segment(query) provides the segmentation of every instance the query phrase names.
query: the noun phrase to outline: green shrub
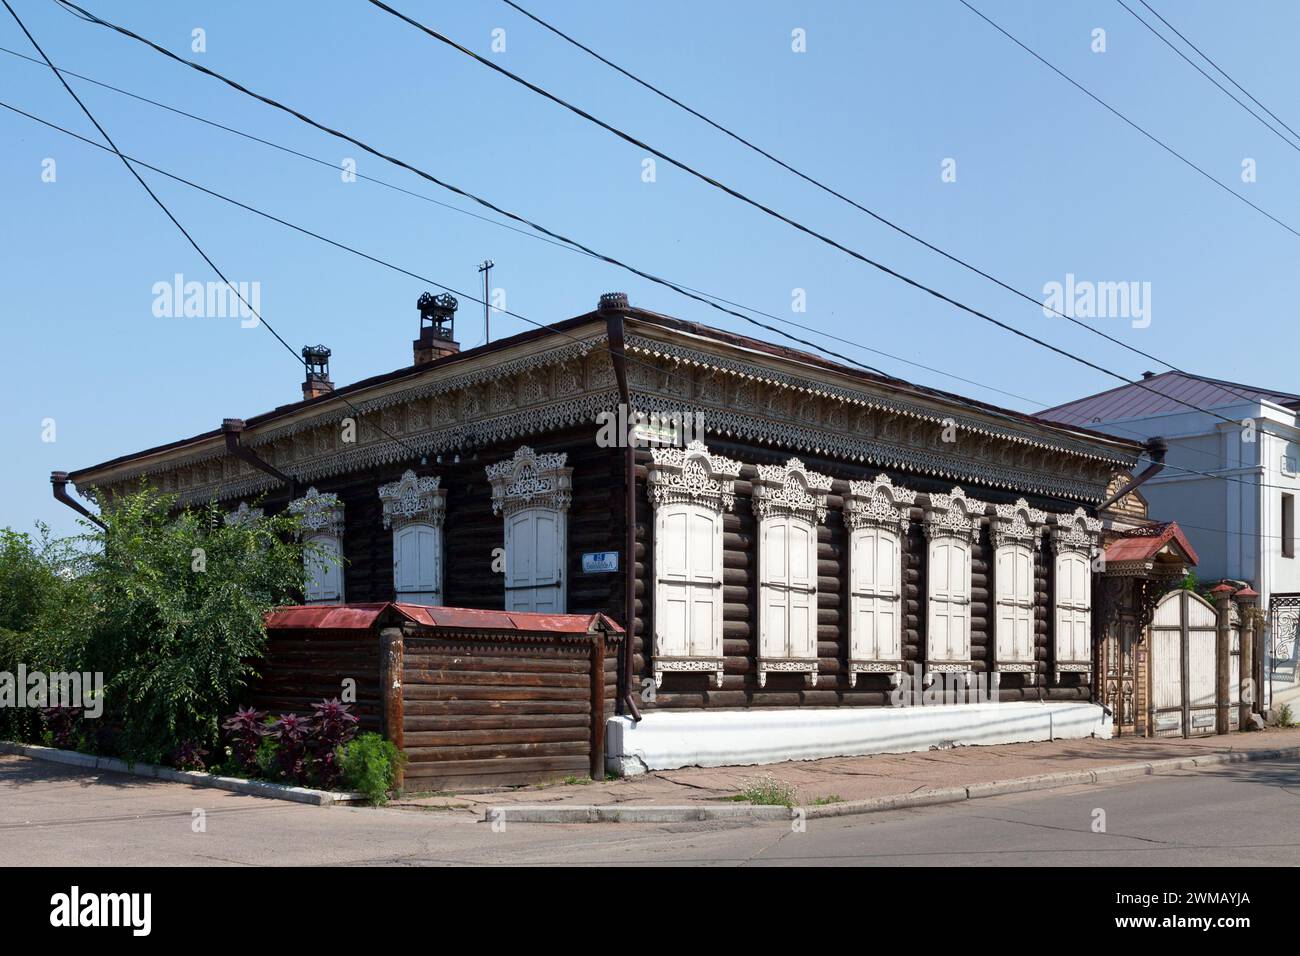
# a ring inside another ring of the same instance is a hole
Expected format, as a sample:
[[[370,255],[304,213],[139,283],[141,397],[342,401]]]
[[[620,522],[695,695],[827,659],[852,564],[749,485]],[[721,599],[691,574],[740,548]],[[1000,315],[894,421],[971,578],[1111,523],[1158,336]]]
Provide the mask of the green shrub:
[[[395,787],[397,772],[406,759],[393,743],[374,733],[364,733],[339,749],[337,758],[344,789],[363,793],[370,804],[381,805],[387,801],[389,791]]]
[[[1288,728],[1295,726],[1292,708],[1287,704],[1283,704],[1279,706],[1277,713],[1277,722],[1279,727]]]

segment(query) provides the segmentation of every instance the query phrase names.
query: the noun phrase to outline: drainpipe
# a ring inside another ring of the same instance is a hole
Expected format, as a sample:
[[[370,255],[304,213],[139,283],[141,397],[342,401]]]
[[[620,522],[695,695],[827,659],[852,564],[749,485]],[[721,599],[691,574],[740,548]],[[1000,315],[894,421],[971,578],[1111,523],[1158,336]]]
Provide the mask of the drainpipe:
[[[638,722],[642,719],[633,694],[634,678],[635,584],[636,518],[635,451],[630,436],[621,437],[625,446],[624,468],[626,477],[625,510],[625,633],[623,659],[623,702],[626,711]],[[630,420],[632,409],[626,366],[623,315],[612,312],[606,316],[610,352],[621,400]]]
[[[62,471],[53,471],[50,476],[50,480],[53,490],[53,495],[55,499],[77,512],[102,529],[106,530],[106,526],[100,518],[91,512],[83,505],[69,495],[66,487],[69,482],[69,473]]]
[[[1109,507],[1163,470],[1165,466],[1164,459],[1168,449],[1167,442],[1162,438],[1157,436],[1148,440],[1144,446],[1151,463],[1143,472],[1134,478],[1122,489],[1096,507],[1098,512],[1102,511]]]
[[[297,480],[283,473],[261,458],[253,451],[241,443],[241,436],[246,426],[242,419],[228,418],[223,420],[221,428],[225,439],[226,448],[228,452],[257,469],[277,479],[288,486],[290,500],[297,498],[298,486]]]

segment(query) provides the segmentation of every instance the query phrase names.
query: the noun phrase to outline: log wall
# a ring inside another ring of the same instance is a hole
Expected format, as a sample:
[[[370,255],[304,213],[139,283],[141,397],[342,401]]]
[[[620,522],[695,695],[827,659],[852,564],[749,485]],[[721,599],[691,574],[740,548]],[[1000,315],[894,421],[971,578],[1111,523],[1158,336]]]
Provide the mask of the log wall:
[[[265,657],[257,664],[259,676],[249,685],[248,699],[251,705],[272,715],[287,713],[311,714],[318,701],[342,697],[346,678],[355,681],[356,698],[352,712],[360,718],[360,730],[379,732],[381,723],[380,667],[379,650],[375,633],[364,630],[294,629],[278,630],[269,631]]]

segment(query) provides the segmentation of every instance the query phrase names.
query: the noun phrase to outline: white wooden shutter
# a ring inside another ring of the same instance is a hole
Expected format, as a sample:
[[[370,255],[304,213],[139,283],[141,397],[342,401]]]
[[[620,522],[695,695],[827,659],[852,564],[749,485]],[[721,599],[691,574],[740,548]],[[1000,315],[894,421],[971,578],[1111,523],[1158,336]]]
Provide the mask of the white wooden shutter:
[[[997,548],[995,574],[997,660],[1005,662],[1030,663],[1034,660],[1033,641],[1034,560],[1032,550],[1025,544],[1002,544]]]
[[[304,555],[304,563],[306,572],[305,601],[310,604],[342,603],[344,595],[341,555],[341,544],[334,534],[319,534],[307,537],[306,542],[309,546]]]
[[[970,660],[970,545],[968,541],[952,537],[939,537],[930,542],[928,572],[929,577],[927,645],[927,659],[938,662],[965,662]]]
[[[393,535],[394,586],[397,602],[431,605],[441,605],[441,529],[427,524],[410,524],[399,528]]]
[[[1087,556],[1077,551],[1065,551],[1057,556],[1055,580],[1055,612],[1057,661],[1087,662],[1091,660],[1091,568]]]
[[[811,524],[796,517],[772,516],[762,520],[760,549],[762,565],[760,584],[762,607],[762,622],[760,638],[760,656],[766,658],[816,659],[816,532]]]
[[[509,516],[505,521],[506,581],[505,608],[509,611],[532,611],[544,613],[563,613],[565,608],[564,567],[566,552],[565,515],[555,509],[537,508],[519,511]]]
[[[850,547],[850,660],[900,661],[902,657],[901,642],[901,540],[896,532],[881,527],[862,527],[851,532]]]
[[[656,655],[663,657],[720,657],[722,649],[721,632],[722,609],[721,592],[721,517],[710,509],[692,504],[680,503],[660,507],[657,522]]]

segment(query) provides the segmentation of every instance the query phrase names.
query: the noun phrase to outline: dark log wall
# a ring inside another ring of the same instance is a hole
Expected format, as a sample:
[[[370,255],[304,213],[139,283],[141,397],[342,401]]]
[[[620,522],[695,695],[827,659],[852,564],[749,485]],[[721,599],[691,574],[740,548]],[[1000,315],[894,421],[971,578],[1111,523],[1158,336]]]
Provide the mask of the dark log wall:
[[[256,664],[259,676],[250,682],[247,697],[252,705],[273,715],[288,713],[311,714],[314,704],[324,699],[341,698],[344,694],[344,679],[355,680],[356,700],[352,710],[360,719],[363,731],[379,731],[381,715],[379,671],[379,647],[376,635],[368,630],[276,630],[269,633],[265,657]]]
[[[443,602],[448,606],[491,609],[504,608],[503,575],[492,570],[494,549],[503,547],[503,521],[491,509],[491,494],[485,467],[511,457],[521,444],[528,444],[539,452],[565,452],[573,474],[573,500],[568,519],[568,593],[566,610],[570,613],[603,612],[621,623],[624,616],[624,575],[582,573],[581,553],[623,549],[623,451],[597,447],[595,426],[479,447],[454,464],[450,454],[423,467],[414,460],[315,481],[317,491],[337,493],[345,505],[345,600],[350,603],[394,600],[391,531],[383,527],[379,485],[398,480],[406,468],[414,469],[418,475],[438,475],[447,494],[444,540]],[[266,499],[267,512],[282,510],[289,502],[284,492]]]
[[[406,636],[404,654],[403,699],[404,748],[407,758],[405,790],[418,792],[470,786],[507,786],[570,776],[586,777],[591,769],[593,730],[592,681],[606,698],[606,713],[613,713],[614,648],[598,665],[593,665],[590,641],[535,637],[524,640],[468,641],[450,638]]]
[[[669,708],[887,705],[893,695],[886,675],[860,675],[857,687],[850,687],[846,663],[848,654],[847,531],[840,517],[848,479],[873,479],[883,469],[848,465],[807,455],[798,455],[808,468],[834,477],[827,520],[818,528],[818,684],[807,688],[803,674],[768,673],[766,688],[757,685],[757,522],[749,503],[757,464],[783,464],[791,455],[712,438],[709,449],[743,463],[734,510],[724,516],[723,688],[718,689],[708,674],[666,673],[661,688],[651,689],[653,595],[645,583],[653,580],[653,515],[645,488],[650,451],[637,451],[637,608],[631,641],[638,696],[644,706]],[[1087,700],[1091,692],[1077,675],[1069,675],[1061,688],[1050,684],[1049,552],[1041,546],[1036,559],[1036,636],[1037,682],[1030,686],[1022,675],[1002,675],[1001,700]],[[924,661],[924,648],[927,541],[921,529],[922,508],[912,508],[912,522],[904,543],[904,660],[919,664]],[[976,676],[987,673],[993,665],[992,548],[986,528],[972,551],[972,657]],[[949,492],[954,484],[895,472],[889,475],[899,485],[924,492]],[[1014,501],[1021,496],[972,486],[966,489],[973,497],[997,503]],[[1024,495],[1032,506],[1061,511],[1064,505]]]

